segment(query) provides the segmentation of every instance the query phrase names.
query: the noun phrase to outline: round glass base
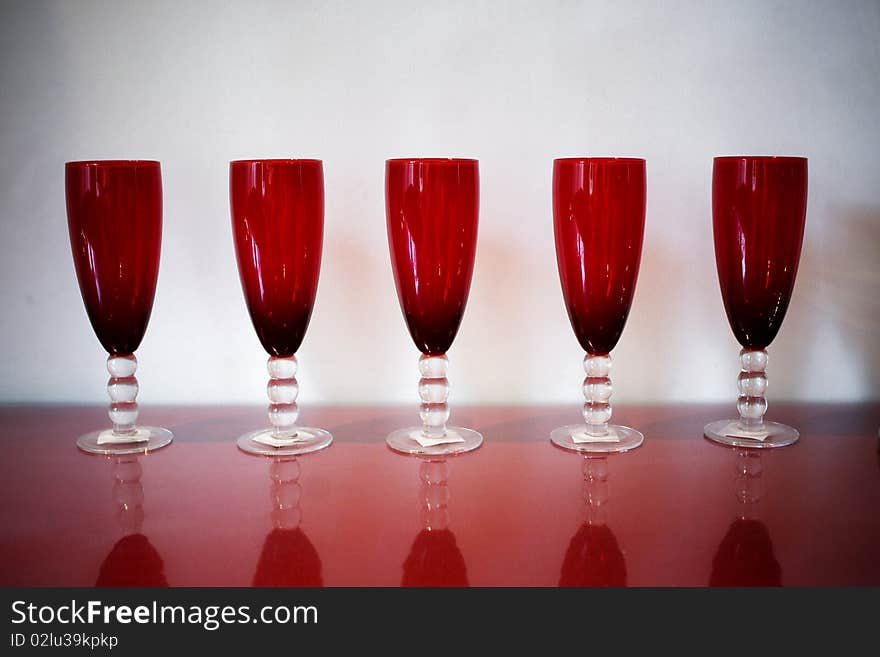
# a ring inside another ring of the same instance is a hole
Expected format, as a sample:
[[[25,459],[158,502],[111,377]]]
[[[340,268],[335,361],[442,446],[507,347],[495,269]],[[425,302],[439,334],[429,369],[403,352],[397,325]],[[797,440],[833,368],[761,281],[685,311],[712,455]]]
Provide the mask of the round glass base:
[[[613,441],[600,441],[578,442],[574,440],[574,436],[586,436],[586,425],[576,424],[561,427],[551,431],[550,440],[557,446],[567,450],[584,454],[597,454],[620,453],[634,449],[643,443],[644,437],[642,433],[632,428],[619,425],[608,425],[609,433],[614,432],[619,440]]]
[[[721,444],[735,447],[761,449],[769,449],[788,446],[798,441],[800,432],[790,426],[774,422],[764,421],[764,428],[769,434],[762,440],[745,436],[734,436],[728,435],[731,425],[738,427],[738,420],[730,419],[717,421],[707,424],[704,428],[704,436],[708,439]]]
[[[76,442],[78,448],[87,453],[112,456],[113,455],[144,454],[161,448],[171,443],[173,439],[172,432],[163,428],[147,426],[138,426],[137,430],[139,435],[148,434],[148,439],[136,442],[118,443],[98,443],[99,436],[108,432],[107,430],[95,431],[80,436]]]
[[[237,445],[243,451],[251,454],[265,456],[292,456],[301,455],[318,451],[328,447],[333,441],[332,435],[326,430],[308,427],[297,427],[297,434],[305,437],[292,445],[273,446],[254,440],[258,438],[271,438],[273,434],[272,429],[264,429],[248,433],[238,438]]]
[[[425,447],[412,436],[421,434],[423,427],[411,427],[397,430],[387,436],[386,442],[391,449],[402,454],[424,456],[451,456],[468,452],[477,448],[483,443],[483,436],[478,432],[467,428],[453,427],[447,427],[447,435],[453,434],[462,440]]]

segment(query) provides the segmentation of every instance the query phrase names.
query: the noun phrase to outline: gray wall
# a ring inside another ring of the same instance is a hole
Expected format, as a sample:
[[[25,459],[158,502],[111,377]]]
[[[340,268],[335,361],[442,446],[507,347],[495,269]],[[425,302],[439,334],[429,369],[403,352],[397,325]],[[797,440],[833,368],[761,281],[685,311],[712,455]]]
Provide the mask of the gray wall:
[[[324,264],[314,317],[300,355],[302,402],[416,402],[416,356],[396,301],[384,228],[383,159],[393,156],[456,155],[480,158],[483,200],[477,262],[468,312],[449,359],[453,402],[572,402],[580,399],[580,351],[568,325],[557,278],[550,215],[551,158],[578,154],[643,156],[648,159],[649,201],[643,266],[630,320],[615,355],[615,400],[733,400],[738,348],[726,323],[714,269],[710,209],[711,158],[718,154],[790,154],[810,157],[809,209],[802,265],[789,315],[770,351],[770,400],[878,398],[880,275],[877,252],[880,231],[880,5],[876,2],[197,2],[5,2],[0,9],[0,308],[0,400],[102,401],[106,372],[77,289],[67,240],[62,163],[82,158],[158,158],[163,164],[165,207],[163,258],[152,323],[139,353],[143,403],[263,401],[265,359],[247,316],[237,278],[228,210],[228,160],[245,157],[308,156],[324,158],[327,196]]]

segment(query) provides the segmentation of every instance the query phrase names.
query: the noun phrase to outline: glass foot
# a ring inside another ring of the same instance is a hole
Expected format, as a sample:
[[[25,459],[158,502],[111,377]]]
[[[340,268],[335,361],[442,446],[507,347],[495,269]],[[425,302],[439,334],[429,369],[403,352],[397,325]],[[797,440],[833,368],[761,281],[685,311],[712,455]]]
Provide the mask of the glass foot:
[[[763,440],[741,436],[731,436],[726,434],[730,425],[737,426],[738,420],[731,419],[717,421],[707,424],[704,428],[704,436],[708,439],[721,444],[744,448],[767,449],[787,446],[799,441],[799,432],[790,426],[774,422],[764,421],[764,430],[768,433],[767,437]]]
[[[457,427],[447,427],[447,434],[455,433],[462,441],[446,443],[425,447],[412,437],[413,434],[421,434],[423,427],[411,427],[397,430],[387,436],[386,442],[391,449],[402,454],[426,456],[451,456],[471,451],[479,447],[483,441],[482,435],[478,432],[470,429]]]
[[[297,427],[297,435],[303,434],[306,438],[290,445],[275,447],[256,441],[255,438],[272,436],[273,429],[264,429],[248,433],[238,438],[237,445],[242,451],[252,454],[266,456],[295,456],[319,451],[329,446],[333,439],[331,434],[326,430],[308,427]]]
[[[98,443],[98,438],[104,431],[94,431],[79,437],[76,442],[78,449],[91,454],[108,455],[144,454],[161,448],[171,443],[173,439],[172,432],[163,428],[147,426],[137,426],[139,432],[149,433],[149,440],[129,443]]]
[[[645,441],[642,433],[632,428],[619,425],[608,425],[609,432],[614,431],[618,437],[617,441],[605,441],[575,442],[574,435],[585,435],[586,427],[582,424],[562,426],[552,431],[550,435],[551,441],[557,446],[570,451],[588,454],[601,454],[626,452],[639,446]]]

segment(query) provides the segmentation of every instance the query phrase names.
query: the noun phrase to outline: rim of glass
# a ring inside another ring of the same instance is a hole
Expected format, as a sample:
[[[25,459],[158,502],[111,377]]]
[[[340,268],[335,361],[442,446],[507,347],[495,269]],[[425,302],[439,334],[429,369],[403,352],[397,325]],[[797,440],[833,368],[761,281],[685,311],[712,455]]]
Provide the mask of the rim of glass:
[[[448,157],[406,157],[402,158],[390,158],[385,161],[389,164],[419,163],[442,164],[467,164],[471,163],[475,164],[479,161],[474,158]]]
[[[597,156],[573,156],[567,157],[554,158],[554,162],[563,163],[572,162],[570,163],[585,162],[610,163],[645,163],[647,159],[636,157]]]
[[[785,162],[788,161],[792,162],[807,161],[808,157],[798,156],[759,155],[729,155],[727,156],[718,156],[714,157],[714,161],[736,161],[749,160],[756,161],[756,160]]]
[[[64,164],[69,167],[78,166],[99,166],[103,167],[110,166],[147,166],[160,165],[159,160],[139,159],[124,159],[94,160],[85,160],[69,161]]]
[[[323,160],[315,158],[254,158],[250,159],[245,159],[231,160],[229,165],[265,164],[321,164]]]

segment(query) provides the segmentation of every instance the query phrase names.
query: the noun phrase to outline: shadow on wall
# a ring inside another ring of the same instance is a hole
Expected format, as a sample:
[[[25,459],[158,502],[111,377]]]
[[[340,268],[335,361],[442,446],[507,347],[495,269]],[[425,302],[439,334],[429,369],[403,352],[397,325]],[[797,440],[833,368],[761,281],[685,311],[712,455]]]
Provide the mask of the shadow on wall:
[[[568,328],[561,302],[561,294],[550,294],[540,297],[528,291],[525,281],[534,279],[537,265],[526,261],[524,249],[518,247],[515,241],[508,243],[498,240],[496,235],[486,230],[479,237],[474,278],[460,333],[476,337],[468,342],[468,353],[464,353],[460,367],[472,369],[469,379],[480,389],[476,396],[482,399],[491,398],[500,391],[505,399],[527,399],[534,395],[535,381],[530,377],[547,378],[546,362],[541,353],[548,343],[555,344],[554,337]],[[544,326],[542,340],[528,340],[529,333],[534,333],[536,324]],[[548,260],[547,264],[555,280],[555,260]],[[563,319],[565,323],[556,323],[555,319]]]
[[[5,343],[13,337],[16,351],[24,350],[26,344],[51,344],[64,351],[65,369],[93,367],[98,344],[85,316],[72,264],[65,207],[64,162],[81,154],[83,146],[77,142],[79,113],[68,77],[67,55],[58,36],[57,8],[47,3],[3,3],[0,30],[4,67],[0,80],[4,88],[0,103],[0,149],[9,155],[0,166],[0,196],[4,210],[0,222],[0,241],[3,245],[0,272],[6,286],[2,299],[4,311],[0,316],[0,335]],[[1,367],[5,398],[22,396],[16,358],[4,358]],[[34,372],[58,362],[58,353],[32,353]],[[44,386],[34,398],[45,399]]]
[[[412,381],[412,399],[416,399],[415,386],[418,379],[417,352],[408,334],[397,302],[393,276],[387,252],[370,247],[355,240],[337,239],[325,241],[320,285],[314,313],[304,345],[322,357],[309,372],[316,391],[341,390],[341,399],[360,399],[375,392],[362,389],[370,380],[370,372],[381,371],[395,372],[404,381]],[[338,372],[349,372],[351,376],[340,381]],[[391,401],[384,392],[376,397]],[[385,319],[390,317],[394,323],[390,327]]]
[[[819,372],[848,371],[854,379],[829,385],[860,391],[863,397],[875,398],[880,391],[880,341],[876,338],[880,330],[880,256],[877,249],[880,244],[880,207],[851,206],[828,209],[825,239],[810,239],[810,220],[808,216],[807,231],[792,306],[781,331],[795,327],[801,336],[798,344],[800,349],[813,344],[808,353],[793,354],[788,363],[791,367],[791,397],[822,396],[823,390],[810,387]],[[835,347],[839,354],[845,355],[846,363],[835,363]]]
[[[880,331],[880,256],[877,251],[880,246],[880,207],[861,207],[848,210],[840,213],[845,236],[849,236],[847,251],[854,255],[852,268],[832,270],[828,279],[828,297],[843,328],[859,340],[858,351],[864,357],[856,359],[856,370],[861,371],[862,389],[875,396],[880,392],[880,340],[876,339]]]
[[[733,341],[726,319],[715,272],[714,257],[710,231],[706,249],[685,258],[646,231],[639,276],[629,316],[618,346],[612,353],[615,363],[612,378],[617,402],[657,399],[658,394],[663,394],[663,401],[686,399],[695,395],[718,396],[735,382],[731,376],[724,380],[723,366],[728,360],[733,368],[736,360],[736,351],[727,348]],[[694,390],[694,367],[711,369],[711,374],[704,371],[701,376],[712,381],[702,390]],[[702,341],[695,339],[698,335],[704,336]],[[682,323],[689,328],[682,331]]]

